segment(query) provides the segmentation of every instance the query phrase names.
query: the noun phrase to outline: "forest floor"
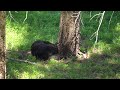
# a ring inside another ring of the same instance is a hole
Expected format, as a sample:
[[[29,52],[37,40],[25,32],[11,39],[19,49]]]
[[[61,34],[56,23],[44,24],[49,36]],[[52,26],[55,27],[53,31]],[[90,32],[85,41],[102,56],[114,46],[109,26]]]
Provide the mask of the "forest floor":
[[[37,40],[43,40],[48,41],[52,43],[56,43],[57,42],[59,30],[60,12],[50,11],[32,11],[28,12],[28,16],[25,22],[23,22],[25,18],[25,12],[21,12],[15,13],[17,12],[12,11],[12,19],[9,13],[7,13],[6,24],[6,48],[7,54],[6,58],[7,64],[7,79],[120,79],[120,21],[120,14],[119,12],[115,12],[111,20],[110,25],[109,23],[112,12],[108,11],[106,11],[99,33],[98,40],[98,42],[95,46],[95,36],[91,37],[95,32],[97,29],[99,22],[99,17],[95,17],[90,22],[90,18],[96,14],[100,12],[98,11],[93,11],[90,15],[90,12],[82,12],[82,16],[81,35],[82,40],[80,50],[86,52],[88,56],[88,58],[82,61],[78,61],[74,58],[71,58],[66,60],[62,60],[58,61],[53,58],[47,61],[40,61],[35,59],[30,53],[30,48],[33,42]]]

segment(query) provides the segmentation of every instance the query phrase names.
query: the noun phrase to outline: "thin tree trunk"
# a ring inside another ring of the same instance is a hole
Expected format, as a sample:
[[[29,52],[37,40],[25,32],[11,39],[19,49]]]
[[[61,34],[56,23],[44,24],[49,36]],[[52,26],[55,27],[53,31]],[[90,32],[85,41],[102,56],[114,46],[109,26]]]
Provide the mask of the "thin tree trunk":
[[[6,77],[6,73],[5,75],[6,70],[6,66],[5,57],[5,12],[4,11],[0,11],[0,79],[5,79]]]
[[[78,11],[62,11],[61,13],[60,24],[60,28],[59,37],[58,44],[59,56],[60,54],[59,58],[61,59],[62,58],[66,58],[72,55],[72,56],[76,56],[78,57],[80,53],[80,32],[79,34],[80,30],[80,12]]]

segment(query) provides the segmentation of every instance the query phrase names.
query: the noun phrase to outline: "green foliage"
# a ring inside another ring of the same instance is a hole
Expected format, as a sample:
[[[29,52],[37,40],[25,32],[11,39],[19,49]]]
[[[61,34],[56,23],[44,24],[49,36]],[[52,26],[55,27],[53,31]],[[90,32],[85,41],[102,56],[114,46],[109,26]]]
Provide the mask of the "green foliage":
[[[20,10],[17,14],[13,11],[12,10],[12,15],[15,20],[14,22],[14,20],[10,18],[9,13],[7,13],[6,24],[6,47],[7,51],[10,50],[10,52],[7,52],[7,57],[10,58],[19,59],[23,56],[22,60],[27,59],[32,62],[34,62],[37,64],[31,64],[22,62],[14,61],[8,59],[7,64],[7,78],[10,79],[104,79],[102,78],[108,79],[112,78],[116,79],[120,78],[120,25],[120,13],[116,12],[114,13],[109,27],[108,26],[112,11],[106,11],[99,33],[98,39],[98,43],[94,46],[95,38],[91,38],[92,34],[96,31],[99,23],[99,18],[101,17],[96,17],[89,21],[91,17],[95,14],[99,13],[99,11],[93,11],[92,10],[90,18],[90,12],[86,11],[82,12],[82,19],[84,26],[81,25],[81,38],[82,38],[80,50],[83,51],[87,52],[91,55],[90,56],[87,60],[81,62],[77,61],[75,57],[72,57],[68,60],[62,60],[58,61],[54,59],[51,59],[47,61],[40,61],[36,60],[34,56],[28,55],[26,56],[22,55],[21,51],[25,51],[30,50],[31,44],[36,40],[44,40],[49,41],[54,43],[57,42],[58,38],[59,26],[60,16],[60,12],[58,11],[32,11],[28,12],[28,17],[24,24],[23,22],[25,18],[25,12]]]
[[[54,43],[57,42],[58,33],[59,29],[59,12],[55,14],[56,15],[49,13],[51,12],[44,11],[38,12],[32,11],[28,13],[28,17],[24,25],[23,21],[25,17],[25,12],[12,13],[14,18],[16,21],[16,22],[12,20],[10,20],[10,17],[7,17],[6,32],[6,45],[7,49],[16,50],[16,49],[20,50],[18,49],[26,50],[30,49],[30,45],[36,40],[46,40]]]

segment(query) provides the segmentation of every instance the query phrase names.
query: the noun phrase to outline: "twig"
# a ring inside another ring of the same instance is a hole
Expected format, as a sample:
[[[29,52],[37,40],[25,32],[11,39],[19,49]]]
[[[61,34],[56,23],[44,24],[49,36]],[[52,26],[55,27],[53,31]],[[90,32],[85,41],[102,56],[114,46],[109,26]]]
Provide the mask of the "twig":
[[[99,25],[97,31],[95,33],[94,32],[90,38],[90,40],[94,38],[96,35],[95,45],[97,43],[98,39],[98,33],[100,29],[100,27],[102,23],[105,12],[104,10],[103,13],[102,12],[101,17],[99,21]]]
[[[23,60],[11,58],[6,58],[6,59],[15,61],[27,63],[36,65],[38,63],[31,62],[27,60]]]
[[[90,17],[91,19],[92,12],[91,10],[90,13]]]
[[[75,25],[80,15],[81,11],[80,11],[76,13],[73,13],[73,15],[71,17],[76,17],[75,21]],[[75,15],[76,16],[74,16],[74,15]]]
[[[23,22],[23,23],[27,20],[28,12],[27,10],[26,12],[26,16]]]
[[[91,40],[95,37],[96,33],[95,31],[91,36],[90,39]]]
[[[90,21],[95,17],[101,15],[101,13],[97,14],[96,14],[91,18],[90,18],[89,22]]]
[[[96,38],[95,45],[97,43],[98,37],[98,33],[100,29],[100,27],[102,23],[105,12],[104,10],[100,19],[98,28],[96,32]]]
[[[17,22],[12,15],[11,11],[9,11],[10,17],[16,22]]]
[[[17,13],[18,13],[18,11],[14,11]]]
[[[108,30],[109,29],[112,17],[113,17],[114,11],[113,11],[110,18],[108,26]]]
[[[82,13],[80,16],[80,20],[83,27],[84,29],[85,27],[83,21],[81,15],[82,17]]]

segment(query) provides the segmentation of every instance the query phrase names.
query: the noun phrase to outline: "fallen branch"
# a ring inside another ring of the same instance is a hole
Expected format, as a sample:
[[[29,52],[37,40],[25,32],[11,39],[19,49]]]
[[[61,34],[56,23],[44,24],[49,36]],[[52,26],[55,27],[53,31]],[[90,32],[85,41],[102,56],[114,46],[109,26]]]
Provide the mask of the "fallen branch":
[[[35,65],[38,63],[27,61],[29,60],[23,60],[11,58],[6,58],[6,59],[15,61],[27,63]]]

